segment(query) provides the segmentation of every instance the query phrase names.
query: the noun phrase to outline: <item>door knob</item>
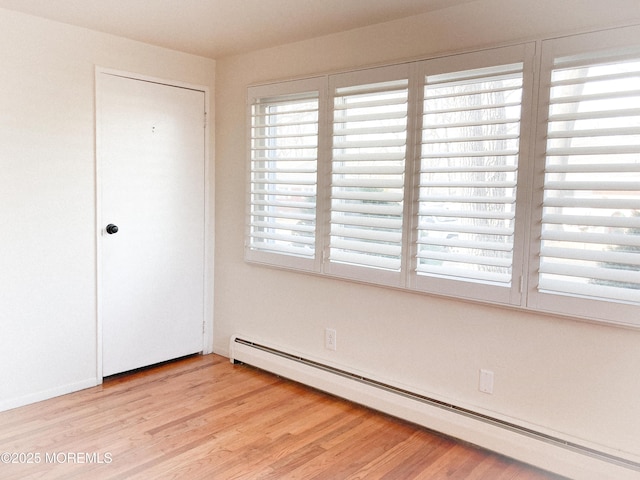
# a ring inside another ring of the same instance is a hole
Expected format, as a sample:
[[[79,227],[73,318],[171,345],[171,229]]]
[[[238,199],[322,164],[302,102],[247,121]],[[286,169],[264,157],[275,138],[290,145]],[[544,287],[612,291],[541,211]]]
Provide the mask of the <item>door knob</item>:
[[[117,226],[113,224],[109,224],[106,228],[106,232],[109,234],[114,234],[118,232],[118,228]]]

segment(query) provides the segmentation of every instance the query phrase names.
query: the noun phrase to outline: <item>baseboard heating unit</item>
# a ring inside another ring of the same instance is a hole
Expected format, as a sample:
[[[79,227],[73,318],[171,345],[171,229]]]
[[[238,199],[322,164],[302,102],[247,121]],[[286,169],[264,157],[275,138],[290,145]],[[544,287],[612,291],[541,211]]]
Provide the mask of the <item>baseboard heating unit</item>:
[[[575,443],[447,403],[309,359],[243,336],[232,336],[230,343],[230,360],[234,363],[244,363],[354,402],[527,463],[573,479],[596,480],[613,479],[617,480],[640,479],[640,463],[635,461]]]

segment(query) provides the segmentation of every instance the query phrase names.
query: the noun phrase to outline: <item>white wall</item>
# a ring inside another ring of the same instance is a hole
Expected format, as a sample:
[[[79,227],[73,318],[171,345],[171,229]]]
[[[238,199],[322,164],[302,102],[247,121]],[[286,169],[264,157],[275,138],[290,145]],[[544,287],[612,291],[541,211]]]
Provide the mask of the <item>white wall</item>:
[[[96,318],[96,270],[94,112],[94,79],[95,65],[207,86],[213,94],[215,65],[213,61],[0,9],[0,410],[97,384]]]
[[[250,265],[243,262],[246,162],[246,86],[253,84],[437,54],[472,49],[509,42],[640,21],[640,6],[636,0],[483,0],[450,9],[321,38],[221,59],[217,63],[216,94],[217,117],[216,210],[216,314],[214,350],[227,355],[230,335],[239,333],[354,371],[406,385],[409,389],[638,461],[640,457],[640,331],[607,326],[393,290]],[[492,396],[478,392],[478,369],[485,368],[495,371],[495,391]],[[324,349],[324,327],[336,328],[338,349],[335,353]]]

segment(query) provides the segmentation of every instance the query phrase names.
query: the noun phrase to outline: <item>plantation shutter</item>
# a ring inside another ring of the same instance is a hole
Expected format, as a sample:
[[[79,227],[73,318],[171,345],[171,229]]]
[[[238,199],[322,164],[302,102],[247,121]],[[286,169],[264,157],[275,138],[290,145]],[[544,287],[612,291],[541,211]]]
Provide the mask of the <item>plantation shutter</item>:
[[[312,268],[312,261],[316,255],[316,213],[319,110],[319,90],[312,90],[298,93],[264,97],[251,96],[250,113],[251,126],[250,133],[250,187],[247,258],[253,260],[294,265],[303,268],[306,259],[307,268]]]
[[[512,280],[516,203],[516,187],[520,146],[520,122],[523,91],[523,62],[467,70],[425,75],[421,153],[420,157],[416,272],[419,277],[434,277],[510,287]]]
[[[404,180],[407,138],[408,80],[405,68],[380,69],[377,74],[392,77],[379,82],[351,83],[359,75],[338,77],[332,85],[333,103],[333,130],[332,141],[330,238],[328,271],[349,276],[369,276],[389,272],[399,278],[402,261],[404,191]],[[405,78],[396,78],[400,73]]]
[[[640,303],[640,46],[595,51],[555,57],[550,63],[549,102],[538,291],[597,299]]]

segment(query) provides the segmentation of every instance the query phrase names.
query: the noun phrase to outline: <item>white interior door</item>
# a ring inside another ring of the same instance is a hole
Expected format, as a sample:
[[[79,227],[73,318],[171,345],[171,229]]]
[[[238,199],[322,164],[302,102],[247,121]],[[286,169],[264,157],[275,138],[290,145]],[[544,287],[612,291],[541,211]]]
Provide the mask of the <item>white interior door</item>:
[[[198,352],[203,350],[204,290],[205,194],[205,96],[205,92],[103,73],[98,74],[98,147],[99,217],[102,223],[100,237],[100,308],[102,328],[102,375],[106,376]]]

